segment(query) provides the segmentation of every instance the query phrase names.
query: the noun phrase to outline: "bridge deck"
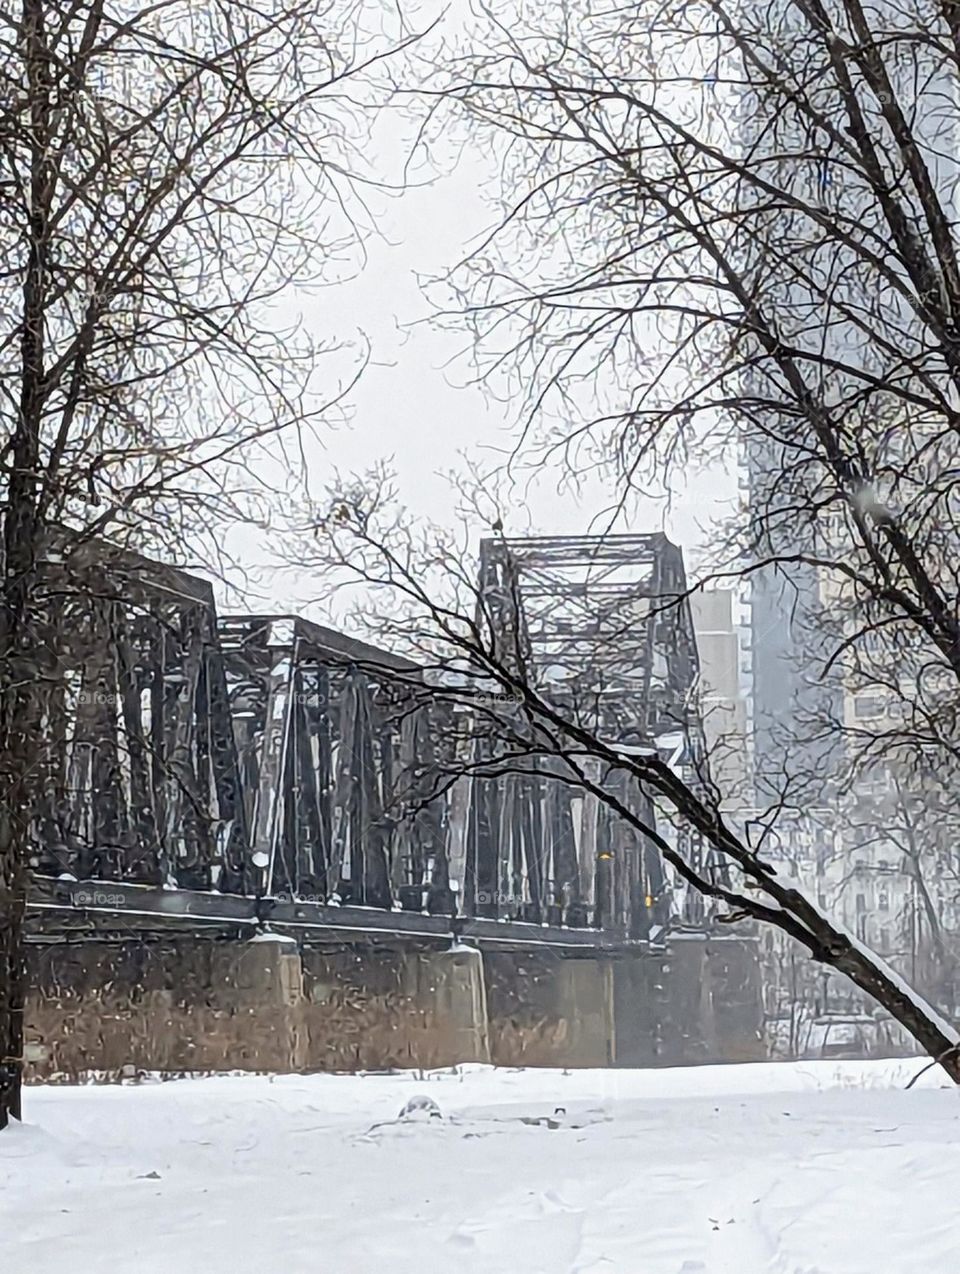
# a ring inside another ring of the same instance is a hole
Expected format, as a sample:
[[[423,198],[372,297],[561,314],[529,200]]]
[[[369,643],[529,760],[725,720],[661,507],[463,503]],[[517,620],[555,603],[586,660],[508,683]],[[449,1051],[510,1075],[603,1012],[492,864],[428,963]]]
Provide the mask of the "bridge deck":
[[[40,877],[35,880],[28,912],[28,939],[50,940],[72,935],[137,936],[176,932],[198,934],[253,937],[257,932],[275,932],[314,944],[358,939],[387,943],[422,939],[441,944],[457,937],[481,948],[564,948],[585,953],[648,950],[651,944],[601,930],[573,928],[500,919],[441,916],[354,906],[334,906],[329,904],[181,889],[165,890],[124,881],[74,880]]]

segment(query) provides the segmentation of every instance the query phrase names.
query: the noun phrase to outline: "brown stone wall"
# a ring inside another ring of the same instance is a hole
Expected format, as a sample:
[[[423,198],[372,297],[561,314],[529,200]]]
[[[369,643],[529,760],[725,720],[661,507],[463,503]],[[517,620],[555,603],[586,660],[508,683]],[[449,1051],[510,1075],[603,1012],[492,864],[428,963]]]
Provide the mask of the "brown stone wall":
[[[362,945],[298,950],[292,943],[170,940],[147,943],[78,942],[31,948],[26,1026],[28,1074],[37,1079],[131,1069],[163,1072],[245,1070],[282,1072],[312,1070],[347,1071],[446,1066],[478,1060],[503,1065],[582,1067],[666,1065],[761,1058],[759,973],[753,942],[677,939],[666,953],[571,958],[546,949],[530,953],[395,949]]]
[[[29,1073],[36,1077],[69,1076],[91,1071],[117,1071],[124,1067],[164,1071],[283,1070],[300,1069],[305,1055],[302,1024],[292,1008],[301,998],[297,948],[266,944],[227,944],[199,941],[159,943],[75,943],[31,949],[25,1027]]]
[[[602,958],[569,958],[547,950],[528,954],[485,952],[484,960],[491,1056],[493,1063],[505,1066],[605,1067],[611,1064],[614,1056],[614,1022],[610,960]]]
[[[392,950],[347,949],[335,953],[319,950],[303,952],[305,1016],[309,1068],[339,1071],[448,1066],[460,1062],[489,1060],[482,972],[479,952],[403,952]]]
[[[492,1059],[496,1064],[574,1067],[687,1065],[723,1061],[760,1060],[765,1056],[760,1034],[762,1016],[759,967],[755,943],[734,938],[680,938],[672,940],[667,951],[571,959],[549,951],[531,954],[497,953],[484,955]]]
[[[688,1065],[713,1062],[762,1060],[766,1055],[761,1036],[762,1012],[759,960],[756,942],[748,939],[674,936],[665,951],[652,953],[643,959],[615,961],[613,968],[617,1040],[616,1064],[625,1066]]]
[[[489,1059],[481,959],[478,952],[417,952],[360,948],[332,951],[306,950],[301,955],[293,945],[267,942],[223,943],[197,941],[160,943],[79,943],[32,949],[26,1022],[28,1072],[37,1079],[127,1068],[166,1072],[244,1070],[273,1071],[389,1069],[399,1067],[436,1067]]]
[[[726,1061],[757,1061],[766,1059],[767,1051],[763,1036],[762,981],[757,940],[720,939],[706,942],[706,970],[713,1013],[716,1055]]]

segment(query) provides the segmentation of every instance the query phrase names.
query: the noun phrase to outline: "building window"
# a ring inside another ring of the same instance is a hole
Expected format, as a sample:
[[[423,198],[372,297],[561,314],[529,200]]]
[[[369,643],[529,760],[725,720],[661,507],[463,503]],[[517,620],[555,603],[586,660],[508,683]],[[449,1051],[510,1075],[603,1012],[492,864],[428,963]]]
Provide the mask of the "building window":
[[[859,775],[855,786],[859,794],[863,796],[874,796],[879,797],[887,794],[890,787],[890,781],[887,769],[881,765],[874,765],[865,768]]]
[[[818,524],[825,544],[833,546],[841,545],[850,538],[847,530],[845,509],[841,506],[835,506],[830,508],[818,511]],[[820,162],[825,166],[821,171],[821,189],[826,184],[832,184],[834,179],[832,173],[827,172],[825,159]],[[829,179],[826,183],[823,176],[826,171]]]
[[[865,913],[866,909],[866,899],[864,894],[861,893],[856,895],[855,905],[856,911],[859,914]]]
[[[884,889],[879,892],[878,905],[879,910],[884,912],[889,910],[889,896],[887,891]]]
[[[857,695],[854,700],[854,716],[858,719],[874,719],[883,716],[888,706],[883,697],[878,695]]]
[[[882,927],[879,932],[879,944],[881,948],[881,951],[886,952],[889,950],[890,932],[887,927]]]

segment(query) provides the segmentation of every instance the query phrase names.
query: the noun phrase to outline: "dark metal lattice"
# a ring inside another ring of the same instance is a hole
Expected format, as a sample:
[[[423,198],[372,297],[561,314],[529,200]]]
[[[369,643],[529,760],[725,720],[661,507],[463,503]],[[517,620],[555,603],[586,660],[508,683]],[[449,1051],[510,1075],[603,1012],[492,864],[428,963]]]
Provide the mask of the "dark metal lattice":
[[[660,534],[593,537],[490,538],[481,547],[481,602],[495,635],[497,653],[507,668],[521,675],[567,717],[619,748],[651,747],[680,766],[691,785],[705,793],[709,780],[702,724],[695,699],[699,665],[681,550]],[[621,928],[640,936],[670,910],[659,855],[649,840],[598,802],[585,800],[579,809],[578,873],[552,863],[555,875],[565,875],[578,885],[566,902],[567,922],[589,915],[597,927]],[[651,797],[621,770],[593,776],[652,827],[657,821]],[[704,867],[704,850],[697,836],[681,829],[679,848],[699,871]],[[699,909],[698,898],[687,901],[688,918]],[[490,812],[485,824],[495,825],[498,816]]]
[[[643,938],[670,908],[658,855],[644,837],[593,796],[561,782],[549,757],[541,757],[518,773],[481,773],[493,740],[471,722],[469,700],[434,690],[416,664],[296,616],[218,616],[206,582],[110,546],[92,545],[45,569],[38,613],[46,662],[39,696],[46,744],[33,819],[36,873],[215,893],[602,929]],[[673,745],[678,730],[691,756],[703,741],[689,707],[697,664],[680,551],[659,535],[604,539],[491,540],[483,545],[481,595],[510,661],[566,711],[587,718],[612,742]],[[654,805],[623,770],[602,774],[594,776],[652,823]]]

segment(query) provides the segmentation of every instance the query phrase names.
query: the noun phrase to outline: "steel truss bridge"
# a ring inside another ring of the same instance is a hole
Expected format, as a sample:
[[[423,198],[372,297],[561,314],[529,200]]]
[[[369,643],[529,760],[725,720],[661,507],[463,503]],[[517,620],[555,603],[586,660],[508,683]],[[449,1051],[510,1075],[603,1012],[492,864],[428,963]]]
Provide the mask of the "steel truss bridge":
[[[239,932],[260,926],[303,933],[441,936],[469,931],[479,942],[548,943],[587,948],[644,940],[675,911],[653,846],[595,796],[578,791],[540,765],[521,773],[485,774],[482,767],[462,767],[465,704],[440,693],[420,665],[296,616],[217,614],[210,584],[179,570],[100,545],[46,568],[42,591],[40,725],[45,744],[31,826],[33,882],[28,929],[34,939],[123,929]],[[560,705],[623,746],[655,743],[687,764],[705,765],[695,698],[698,664],[680,551],[661,535],[488,541],[483,544],[479,599],[507,656]],[[602,777],[625,803],[655,821],[651,801],[621,772]]]

